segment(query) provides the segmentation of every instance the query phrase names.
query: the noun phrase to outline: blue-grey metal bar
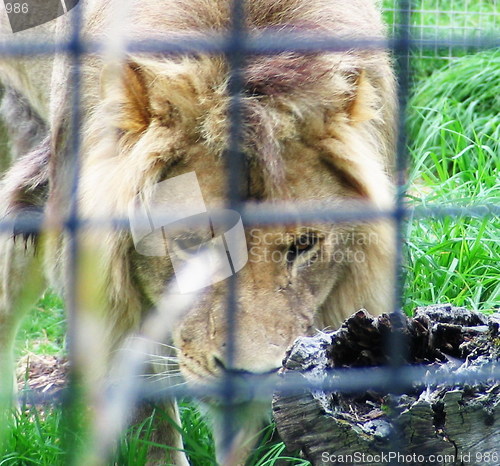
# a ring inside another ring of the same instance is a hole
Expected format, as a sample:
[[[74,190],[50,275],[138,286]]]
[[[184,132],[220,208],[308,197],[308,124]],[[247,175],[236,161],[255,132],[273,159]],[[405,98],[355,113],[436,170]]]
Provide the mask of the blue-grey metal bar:
[[[347,208],[318,207],[317,202],[314,206],[305,203],[297,202],[292,205],[288,204],[279,205],[262,203],[257,205],[251,204],[241,204],[239,211],[246,226],[281,224],[301,222],[306,223],[317,222],[334,223],[358,221],[370,221],[394,217],[394,210],[375,210],[369,207]],[[466,217],[471,218],[500,217],[500,205],[492,204],[480,204],[468,206],[444,206],[430,205],[404,208],[400,213],[406,220],[413,221],[427,218]],[[43,226],[47,226],[42,215],[28,213],[13,220],[3,220],[0,224],[0,233],[15,231],[19,234],[25,233],[29,234],[39,232]],[[111,228],[129,230],[129,220],[125,218],[98,218],[90,220],[79,218],[78,223],[78,228]],[[176,220],[167,216],[158,215],[158,220],[166,224]]]
[[[81,70],[82,50],[81,39],[83,8],[83,1],[68,13],[71,19],[71,34],[69,42],[70,76],[71,88],[69,89],[71,106],[70,111],[70,132],[67,144],[62,153],[57,154],[56,158],[68,158],[68,161],[60,160],[59,168],[67,169],[70,181],[69,188],[70,192],[64,194],[69,196],[69,211],[65,226],[68,236],[68,269],[67,286],[65,298],[68,321],[68,349],[70,361],[75,361],[77,338],[77,332],[78,284],[79,276],[78,272],[79,250],[78,238],[79,232],[79,211],[78,200],[80,165],[80,153],[81,145],[80,130],[82,121],[81,102],[81,91],[82,81]],[[78,410],[81,405],[80,399],[78,375],[73,365],[71,365],[69,375],[69,389],[64,401],[63,414],[63,424],[66,428],[62,432],[66,455],[65,464],[72,465],[78,463],[76,446],[78,435]],[[58,202],[63,203],[64,199],[59,198]],[[60,177],[61,173],[55,175]]]
[[[392,367],[360,368],[332,369],[327,372],[323,380],[309,380],[299,373],[287,373],[281,378],[262,378],[261,376],[249,374],[243,377],[239,375],[228,375],[227,378],[233,378],[236,392],[240,398],[245,398],[245,393],[250,398],[258,400],[266,400],[276,387],[279,381],[279,391],[284,396],[294,396],[302,393],[306,390],[319,390],[329,393],[335,392],[344,393],[363,392],[367,390],[373,390],[383,393],[392,391],[393,375]],[[500,365],[493,362],[482,366],[459,371],[443,371],[439,366],[425,365],[404,366],[399,370],[400,385],[409,388],[419,386],[426,386],[435,387],[439,385],[448,386],[498,382],[500,378]],[[224,388],[219,384],[208,384],[200,386],[171,385],[154,383],[144,383],[140,393],[143,400],[163,400],[167,398],[188,396],[193,398],[214,397],[221,398],[225,392]],[[38,404],[61,403],[68,388],[52,394],[29,391],[24,391],[19,394],[19,399]]]
[[[389,49],[397,51],[403,48],[418,49],[455,48],[469,48],[474,50],[500,48],[500,36],[496,35],[481,38],[473,37],[429,38],[411,38],[406,41],[396,38],[384,39],[376,38],[344,40],[332,37],[310,36],[284,32],[280,33],[263,33],[257,38],[248,37],[245,47],[247,54],[264,54],[269,55],[292,51],[305,53],[310,52],[331,52],[358,49],[366,50]],[[132,41],[127,45],[126,50],[131,53],[174,54],[224,54],[231,48],[231,39],[226,36],[220,36],[212,35],[205,38],[159,39],[154,38],[137,41]],[[59,53],[71,53],[72,46],[71,42],[18,42],[14,40],[0,42],[0,56],[9,56],[14,57],[25,56],[48,55]],[[105,47],[102,43],[93,41],[80,41],[81,54],[91,54],[102,53]]]
[[[242,201],[242,190],[244,173],[245,157],[242,151],[243,126],[244,122],[242,100],[244,88],[243,69],[246,58],[245,44],[246,40],[245,19],[245,0],[232,0],[231,11],[231,26],[226,54],[230,73],[228,85],[228,91],[230,98],[228,113],[229,122],[229,146],[226,153],[228,208],[237,211]],[[237,336],[238,323],[237,319],[238,301],[238,285],[237,276],[234,272],[228,280],[228,290],[226,316],[226,323],[227,327],[226,340],[225,365],[227,369],[233,368],[237,349]],[[233,380],[226,376],[230,373],[225,371],[223,379],[223,399],[225,403],[223,426],[224,437],[221,445],[223,452],[227,452],[237,434],[234,402],[236,394]]]
[[[396,248],[394,273],[395,274],[393,300],[394,310],[391,319],[395,328],[403,328],[405,319],[402,307],[402,302],[404,282],[403,263],[404,219],[406,177],[408,162],[408,144],[406,126],[406,116],[410,86],[410,63],[411,43],[410,38],[411,16],[411,0],[399,0],[399,23],[396,29],[396,46],[394,50],[397,59],[398,105],[398,118],[395,175],[397,188],[396,197],[396,205],[394,210],[395,238],[395,244]],[[391,332],[386,342],[389,346],[391,372],[389,377],[392,393],[403,393],[406,387],[402,386],[400,373],[406,359],[406,335],[402,332]],[[391,451],[401,452],[400,432],[393,431],[391,435]],[[392,406],[391,414],[394,418],[399,414],[396,406]],[[397,461],[391,458],[389,465],[396,465]]]

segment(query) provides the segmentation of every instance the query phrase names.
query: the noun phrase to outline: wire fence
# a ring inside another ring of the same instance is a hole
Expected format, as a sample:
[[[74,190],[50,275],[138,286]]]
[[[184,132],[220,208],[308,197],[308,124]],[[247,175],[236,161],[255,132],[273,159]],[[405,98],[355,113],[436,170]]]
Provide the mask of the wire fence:
[[[422,41],[427,40],[435,43],[425,47],[418,47],[414,52],[413,56],[420,58],[449,60],[461,56],[489,37],[496,37],[500,23],[500,6],[497,0],[486,1],[476,0],[417,0],[412,2],[411,9],[410,31],[412,39]],[[383,4],[385,19],[392,25],[391,32],[395,35],[400,7],[397,0],[384,0]],[[441,40],[459,41],[463,43],[459,46],[439,44]]]
[[[405,115],[409,94],[411,70],[408,58],[411,54],[420,58],[455,58],[464,50],[475,51],[498,46],[500,42],[497,29],[499,13],[497,1],[452,0],[384,1],[384,14],[392,28],[389,40],[342,40],[330,37],[307,37],[285,32],[269,32],[257,38],[246,36],[244,1],[234,0],[231,31],[226,37],[186,38],[175,40],[145,40],[127,45],[128,51],[177,55],[197,52],[225,54],[231,71],[228,89],[231,96],[229,115],[231,123],[227,154],[228,172],[228,208],[240,212],[245,225],[320,221],[324,222],[367,221],[382,218],[391,218],[397,226],[397,269],[401,269],[403,222],[408,218],[470,216],[482,217],[500,215],[500,206],[496,205],[410,207],[405,204],[403,190],[408,163],[407,139]],[[241,94],[244,87],[242,72],[247,54],[275,54],[285,51],[337,51],[354,49],[391,48],[398,61],[399,99],[400,112],[397,166],[399,192],[394,210],[382,211],[360,206],[345,209],[297,204],[278,206],[264,203],[257,205],[245,203],[240,194],[241,178],[245,164],[244,155],[241,150],[243,124]],[[289,383],[281,386],[281,390],[296,393],[308,388],[341,391],[376,389],[387,390],[397,386],[409,387],[427,377],[430,383],[467,383],[500,377],[500,369],[494,366],[458,376],[429,373],[428,369],[403,367],[401,358],[404,343],[396,333],[390,348],[395,367],[372,369],[369,377],[357,370],[343,371],[340,378],[334,375],[320,386],[313,387],[302,379],[290,378]],[[14,34],[11,41],[0,43],[0,55],[11,57],[67,52],[72,58],[72,128],[80,128],[82,118],[80,105],[82,89],[81,61],[84,54],[100,52],[102,44],[81,39],[82,19],[79,6],[72,10],[72,33],[69,41],[64,43],[18,43]],[[68,268],[70,272],[66,306],[71,322],[77,321],[78,262],[79,258],[78,232],[81,227],[129,229],[129,219],[106,219],[89,221],[80,218],[77,201],[79,188],[81,133],[72,130],[70,145],[72,182],[69,213],[64,225],[71,241]],[[231,405],[249,390],[253,397],[268,397],[275,383],[248,376],[243,386],[229,374],[220,385],[202,387],[152,387],[147,385],[136,387],[126,400],[157,399],[173,396],[205,397],[210,394],[224,399],[227,410],[225,421],[226,438],[229,443],[234,427]],[[227,362],[229,368],[238,343],[235,339],[238,323],[236,319],[238,280],[236,274],[230,278],[226,317],[228,327]],[[28,216],[0,223],[0,232],[15,231],[29,233],[40,230],[44,219]],[[72,389],[76,380],[71,379],[64,402],[69,413],[78,408],[78,392]],[[398,275],[395,285],[395,312],[401,314],[402,278]],[[78,329],[70,324],[70,356],[79,350],[71,345],[78,340]],[[55,401],[40,394],[39,400]]]

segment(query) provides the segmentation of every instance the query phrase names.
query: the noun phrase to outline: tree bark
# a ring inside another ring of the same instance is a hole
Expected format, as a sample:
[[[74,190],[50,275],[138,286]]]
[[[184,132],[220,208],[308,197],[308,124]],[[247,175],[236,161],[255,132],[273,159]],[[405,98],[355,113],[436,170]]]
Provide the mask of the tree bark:
[[[278,387],[273,400],[273,412],[279,433],[289,450],[299,450],[313,465],[332,464],[381,465],[393,460],[395,464],[469,465],[500,465],[500,422],[498,410],[500,399],[500,382],[492,377],[485,382],[471,384],[431,385],[425,381],[406,388],[404,393],[378,393],[371,390],[363,393],[330,393],[319,390],[305,391],[291,395]],[[287,354],[282,369],[283,375],[298,373],[307,380],[318,382],[327,379],[328,369],[363,368],[391,364],[393,355],[387,349],[387,340],[397,334],[401,339],[403,351],[399,355],[405,364],[427,366],[445,374],[485,367],[488,363],[495,367],[500,358],[500,318],[498,314],[489,316],[448,305],[437,305],[417,309],[413,318],[404,318],[402,322],[389,314],[373,318],[364,309],[350,317],[338,331],[298,339]]]

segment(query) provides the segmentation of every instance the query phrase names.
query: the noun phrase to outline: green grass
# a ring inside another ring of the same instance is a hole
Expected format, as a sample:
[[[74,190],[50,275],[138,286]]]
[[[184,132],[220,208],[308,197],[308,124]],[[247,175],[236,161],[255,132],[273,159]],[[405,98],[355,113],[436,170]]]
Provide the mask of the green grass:
[[[500,52],[484,52],[457,61],[433,75],[417,89],[411,101],[411,111],[408,123],[411,140],[410,151],[413,161],[410,183],[411,194],[409,204],[417,206],[435,205],[456,206],[467,206],[475,204],[500,204],[499,182],[500,154],[500,58]],[[500,268],[498,260],[500,253],[500,241],[498,235],[500,224],[498,217],[491,216],[486,218],[452,217],[409,222],[407,234],[407,274],[406,307],[437,302],[451,302],[474,309],[491,309],[500,303]]]
[[[30,314],[29,318],[25,319],[19,332],[17,338],[18,343],[16,349],[18,355],[30,353],[59,356],[64,352],[66,331],[65,316],[62,300],[57,296],[47,291],[39,301],[36,307]]]
[[[410,103],[408,126],[410,138],[411,169],[409,173],[409,194],[406,201],[410,206],[499,204],[500,104],[500,53],[485,52],[462,58],[443,68],[447,61],[414,59],[417,80]],[[445,217],[409,220],[406,225],[405,263],[406,281],[404,300],[405,310],[410,311],[417,305],[446,302],[486,311],[497,307],[500,300],[499,232],[500,222],[498,218]],[[12,422],[6,450],[0,453],[0,465],[65,465],[61,433],[63,429],[60,409],[49,407],[38,409],[31,407],[24,410]],[[18,338],[19,352],[58,355],[64,352],[64,317],[60,300],[52,294],[46,294],[24,323]],[[214,449],[210,431],[193,403],[183,401],[181,405],[185,444],[194,465],[207,466],[214,464]],[[151,423],[148,419],[140,425],[131,427],[120,443],[115,460],[118,465],[142,465],[145,461]],[[282,443],[276,440],[272,425],[263,429],[261,441],[248,464],[254,466],[271,466],[280,458],[290,464],[305,466],[310,463],[289,456]],[[438,16],[428,14],[423,18],[413,16],[416,22],[451,24],[452,18],[445,14]],[[458,8],[464,1],[425,2],[427,7]],[[479,1],[467,1],[470,11],[479,5]],[[482,2],[482,11],[493,7],[493,2]],[[478,17],[471,17],[467,21],[479,21]]]
[[[34,407],[27,407],[19,414],[15,414],[6,444],[5,451],[0,451],[0,466],[43,465],[62,465],[65,455],[61,438],[62,415],[60,409],[56,407],[46,407],[43,411]]]

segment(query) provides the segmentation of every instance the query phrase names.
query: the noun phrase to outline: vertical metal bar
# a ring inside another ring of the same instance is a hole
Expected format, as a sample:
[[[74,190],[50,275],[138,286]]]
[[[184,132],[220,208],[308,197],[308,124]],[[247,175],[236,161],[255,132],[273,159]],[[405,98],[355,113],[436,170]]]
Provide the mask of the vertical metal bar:
[[[398,98],[399,108],[396,163],[396,181],[397,185],[396,206],[394,218],[397,229],[396,262],[397,271],[401,270],[403,255],[402,247],[403,233],[403,224],[405,211],[404,201],[407,169],[409,164],[408,147],[408,138],[406,126],[407,112],[408,103],[411,84],[410,80],[411,68],[410,64],[411,42],[411,35],[410,33],[412,0],[400,0],[400,11],[399,30],[397,33],[397,38],[398,48],[397,52],[398,80]],[[401,312],[401,308],[404,283],[403,277],[399,273],[396,282],[395,299],[394,303],[396,312]]]
[[[76,327],[77,313],[78,259],[79,253],[78,236],[79,220],[78,197],[80,166],[80,160],[81,94],[81,57],[82,53],[81,35],[83,2],[81,2],[71,10],[71,29],[68,47],[70,58],[71,113],[68,145],[61,157],[67,157],[69,161],[62,161],[61,165],[69,167],[70,184],[69,211],[65,226],[68,236],[68,271],[66,297],[66,301],[68,321],[68,349],[70,361],[75,361],[77,340]],[[72,465],[78,461],[75,445],[77,439],[79,427],[77,417],[80,403],[78,374],[73,364],[72,364],[69,376],[69,388],[63,404],[63,421],[66,458],[65,464]]]
[[[245,0],[233,0],[231,6],[231,28],[229,34],[229,41],[226,53],[230,73],[228,85],[228,91],[230,98],[228,113],[229,123],[229,145],[226,155],[228,205],[230,209],[239,210],[242,200],[242,180],[244,173],[244,155],[242,151],[242,126],[244,122],[242,111],[242,92],[244,87],[243,74],[243,68],[245,60],[245,42],[246,38],[245,23]],[[232,274],[228,281],[228,291],[226,317],[227,327],[226,365],[228,369],[234,368],[235,355],[237,346],[236,336],[237,328],[238,285],[236,275]],[[228,377],[221,382],[224,384],[222,392],[226,409],[224,415],[223,427],[224,437],[222,447],[224,451],[231,446],[235,426],[233,401],[236,396],[234,382]]]
[[[399,0],[399,19],[396,31],[398,78],[398,96],[399,110],[397,132],[396,177],[397,189],[394,215],[396,250],[395,261],[394,314],[393,327],[400,328],[404,321],[404,314],[402,308],[402,298],[404,290],[404,277],[402,272],[403,256],[404,216],[404,203],[406,176],[408,164],[406,120],[410,86],[411,18],[412,0]],[[406,350],[404,334],[393,331],[389,340],[389,353],[391,357],[392,376],[391,385],[396,393],[400,393],[407,388],[401,384],[400,370],[406,358]],[[394,432],[391,439],[391,447],[393,451],[401,451],[401,446],[399,432]],[[395,460],[391,460],[391,465],[399,463]],[[397,415],[395,408],[393,412]]]
[[[240,208],[243,195],[242,186],[245,165],[244,160],[244,155],[241,148],[242,140],[243,113],[242,102],[242,93],[244,89],[243,68],[245,62],[246,44],[245,13],[245,0],[233,0],[231,15],[231,27],[228,48],[226,53],[229,66],[230,75],[228,85],[228,92],[230,96],[230,101],[228,115],[230,122],[229,147],[227,153],[227,164],[229,175],[227,188],[228,190],[229,208],[236,209]]]

